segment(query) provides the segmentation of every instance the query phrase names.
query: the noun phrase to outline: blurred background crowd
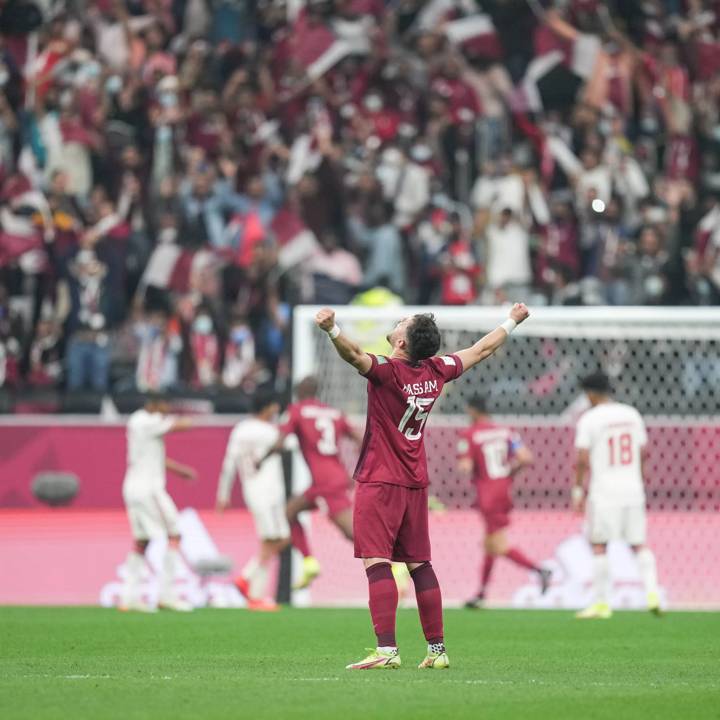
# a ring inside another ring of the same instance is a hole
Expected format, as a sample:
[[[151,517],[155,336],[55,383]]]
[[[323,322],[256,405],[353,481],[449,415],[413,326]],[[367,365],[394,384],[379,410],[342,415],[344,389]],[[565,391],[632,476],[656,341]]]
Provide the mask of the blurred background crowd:
[[[224,397],[224,387],[250,391],[259,385],[287,383],[291,311],[295,303],[493,304],[520,298],[537,305],[716,305],[720,297],[720,3],[716,0],[557,0],[0,0],[0,385],[17,408],[55,409],[54,393],[127,393],[155,389]]]

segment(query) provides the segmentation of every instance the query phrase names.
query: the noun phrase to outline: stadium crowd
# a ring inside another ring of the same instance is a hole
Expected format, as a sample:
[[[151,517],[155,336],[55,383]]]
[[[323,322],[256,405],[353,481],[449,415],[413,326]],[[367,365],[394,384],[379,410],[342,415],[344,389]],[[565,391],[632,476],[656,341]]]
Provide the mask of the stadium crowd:
[[[3,0],[0,9],[0,387],[108,391],[251,388],[287,379],[289,322],[295,302],[346,303],[492,304],[519,297],[535,304],[716,304],[720,296],[720,3],[715,0],[625,0],[621,2],[509,0]]]

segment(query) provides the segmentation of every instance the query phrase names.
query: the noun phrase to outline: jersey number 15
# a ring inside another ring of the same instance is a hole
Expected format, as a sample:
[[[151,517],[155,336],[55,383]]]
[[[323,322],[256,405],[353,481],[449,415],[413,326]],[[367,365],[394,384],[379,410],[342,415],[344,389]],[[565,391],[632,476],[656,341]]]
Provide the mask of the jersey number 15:
[[[398,428],[408,440],[414,441],[419,440],[422,436],[422,432],[429,415],[430,410],[434,402],[434,398],[421,398],[414,396],[409,396],[407,399],[408,406],[398,426]]]

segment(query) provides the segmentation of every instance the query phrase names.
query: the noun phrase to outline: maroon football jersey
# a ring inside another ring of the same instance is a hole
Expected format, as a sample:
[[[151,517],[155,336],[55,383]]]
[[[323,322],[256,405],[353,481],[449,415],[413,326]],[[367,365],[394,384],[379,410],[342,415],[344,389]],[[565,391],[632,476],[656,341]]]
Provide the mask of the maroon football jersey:
[[[509,502],[512,481],[510,463],[513,455],[522,444],[520,437],[514,430],[486,421],[479,421],[463,432],[458,445],[459,456],[471,458],[473,465],[473,473],[478,492],[478,503],[481,509],[490,509],[492,505],[498,503],[503,506]]]
[[[461,433],[458,449],[459,457],[469,457],[473,462],[473,473],[478,484],[498,480],[504,480],[510,477],[510,461],[514,453],[522,444],[520,437],[514,430],[491,422],[481,421],[476,423]]]
[[[357,482],[380,482],[415,488],[428,486],[428,477],[423,431],[428,417],[446,382],[456,379],[463,371],[461,359],[455,355],[433,357],[414,364],[410,361],[370,355],[373,364],[365,376],[368,380],[368,405],[365,435],[354,477]]]
[[[281,426],[281,433],[286,434],[294,434],[298,437],[299,446],[315,482],[321,482],[330,473],[340,472],[343,479],[347,479],[347,474],[340,460],[338,442],[340,438],[350,433],[349,423],[341,412],[313,398],[304,400],[290,405],[287,409],[287,419]]]

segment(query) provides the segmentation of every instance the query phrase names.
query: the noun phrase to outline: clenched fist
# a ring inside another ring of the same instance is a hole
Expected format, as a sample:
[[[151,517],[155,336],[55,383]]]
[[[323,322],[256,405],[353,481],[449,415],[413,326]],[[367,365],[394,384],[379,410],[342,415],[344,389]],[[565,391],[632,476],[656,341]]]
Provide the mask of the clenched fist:
[[[315,321],[320,329],[326,332],[330,332],[335,325],[335,311],[329,308],[322,308],[316,315]]]
[[[511,309],[509,316],[512,320],[519,324],[528,318],[530,313],[527,307],[524,303],[515,303]]]

